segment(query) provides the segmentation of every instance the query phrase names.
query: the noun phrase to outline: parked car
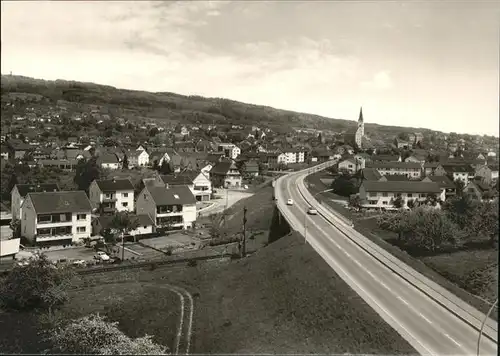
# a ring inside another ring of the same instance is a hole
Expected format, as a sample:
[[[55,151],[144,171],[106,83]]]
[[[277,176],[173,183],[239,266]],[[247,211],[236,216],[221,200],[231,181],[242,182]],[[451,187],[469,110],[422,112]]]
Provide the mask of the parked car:
[[[287,205],[291,205],[290,206],[294,204],[294,201],[292,199],[288,199],[287,201]]]
[[[102,251],[98,251],[96,255],[95,254],[94,259],[102,261],[109,261],[110,259],[110,258],[106,253]]]
[[[86,265],[86,261],[82,259],[78,259],[80,260],[76,260],[72,262],[72,265],[78,267],[84,266]]]
[[[312,207],[309,207],[308,211],[306,212],[310,215],[317,215],[318,213],[316,209]]]

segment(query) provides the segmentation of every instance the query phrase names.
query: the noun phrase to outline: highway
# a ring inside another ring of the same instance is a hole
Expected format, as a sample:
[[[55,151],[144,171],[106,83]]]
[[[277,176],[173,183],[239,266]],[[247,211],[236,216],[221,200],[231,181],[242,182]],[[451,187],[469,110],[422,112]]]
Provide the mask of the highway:
[[[278,200],[278,207],[293,229],[304,234],[304,223],[307,227],[307,241],[330,266],[390,325],[398,332],[422,355],[476,355],[477,342],[479,333],[478,329],[469,324],[441,305],[414,285],[410,283],[351,240],[357,238],[361,235],[346,225],[338,228],[320,214],[312,216],[306,214],[309,205],[302,194],[300,188],[304,189],[303,179],[310,171],[300,171],[278,179],[275,184],[275,194]],[[481,340],[480,355],[497,355],[497,338],[492,336],[490,331],[490,337],[483,336]],[[489,320],[488,325],[493,325],[491,330],[497,330],[496,322]],[[289,198],[293,199],[295,205],[289,206],[285,203]],[[324,210],[319,203],[313,203],[315,208]],[[349,237],[340,230],[348,231]]]

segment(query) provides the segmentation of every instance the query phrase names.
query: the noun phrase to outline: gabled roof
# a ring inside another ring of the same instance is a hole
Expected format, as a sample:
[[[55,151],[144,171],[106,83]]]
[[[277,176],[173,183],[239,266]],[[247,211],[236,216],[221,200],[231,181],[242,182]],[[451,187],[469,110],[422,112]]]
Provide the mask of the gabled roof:
[[[437,183],[432,182],[410,181],[402,181],[396,182],[390,181],[386,182],[376,181],[365,181],[361,184],[367,192],[383,192],[406,193],[439,193],[441,192],[440,188]]]
[[[467,165],[449,165],[443,164],[442,166],[445,170],[446,171],[450,173],[461,173],[465,172],[470,173],[474,172],[474,170],[471,166]]]
[[[24,198],[28,193],[43,192],[48,192],[61,191],[56,183],[46,183],[44,184],[17,184],[16,186],[20,195],[20,196]]]
[[[85,192],[83,191],[60,191],[58,192],[51,192],[29,193],[27,197],[31,198],[36,214],[62,213],[73,213],[86,212],[90,213],[92,209],[91,204]]]
[[[425,180],[429,180],[436,183],[442,188],[456,188],[455,184],[446,176],[440,176],[430,175],[423,179]]]
[[[191,179],[188,175],[184,174],[170,174],[168,175],[162,175],[160,176],[162,180],[165,184],[172,185],[193,185],[193,179]]]
[[[381,177],[382,175],[374,168],[363,168],[361,172],[362,177],[364,180],[373,181],[378,181]]]
[[[397,181],[395,182],[404,181],[409,181],[408,177],[404,175],[401,175],[397,174],[395,175],[385,175],[380,178],[379,181],[387,181],[392,182]]]
[[[121,191],[127,191],[134,190],[134,187],[132,183],[129,179],[110,179],[106,180],[96,180],[96,183],[102,192]]]
[[[372,162],[366,163],[366,167],[371,168],[391,168],[410,169],[418,169],[422,168],[420,163],[412,162],[398,162],[392,161],[390,162]]]
[[[148,186],[147,188],[157,206],[164,205],[181,205],[194,204],[196,203],[196,199],[189,188],[186,186],[172,186],[167,189],[165,187],[157,186]]]
[[[233,162],[231,161],[221,161],[223,162],[218,162],[214,165],[210,171],[210,174],[220,174],[224,175],[227,174],[230,169],[237,169]]]
[[[371,157],[372,161],[378,161],[391,162],[395,162],[399,161],[400,156],[396,155],[374,155]]]
[[[103,164],[119,163],[118,157],[114,154],[106,153],[104,153],[98,157],[98,160],[100,164]]]

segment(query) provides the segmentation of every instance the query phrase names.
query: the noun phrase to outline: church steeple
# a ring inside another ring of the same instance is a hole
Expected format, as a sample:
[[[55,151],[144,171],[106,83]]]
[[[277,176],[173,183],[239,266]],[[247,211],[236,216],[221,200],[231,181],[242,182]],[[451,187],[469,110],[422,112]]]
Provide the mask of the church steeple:
[[[362,108],[361,106],[359,116],[358,123],[360,123],[364,122]]]

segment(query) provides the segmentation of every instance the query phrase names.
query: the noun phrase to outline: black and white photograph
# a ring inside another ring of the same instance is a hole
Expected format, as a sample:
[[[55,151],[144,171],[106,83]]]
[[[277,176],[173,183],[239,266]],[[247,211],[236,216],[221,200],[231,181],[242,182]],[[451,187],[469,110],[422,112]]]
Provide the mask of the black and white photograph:
[[[360,355],[493,356],[498,354],[500,47],[500,2],[496,0],[243,0],[223,1],[1,0],[0,239],[0,354],[187,355]]]

